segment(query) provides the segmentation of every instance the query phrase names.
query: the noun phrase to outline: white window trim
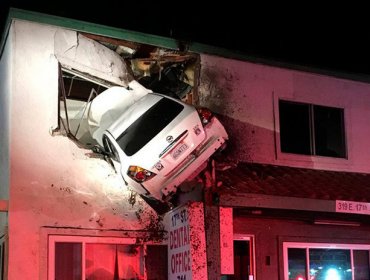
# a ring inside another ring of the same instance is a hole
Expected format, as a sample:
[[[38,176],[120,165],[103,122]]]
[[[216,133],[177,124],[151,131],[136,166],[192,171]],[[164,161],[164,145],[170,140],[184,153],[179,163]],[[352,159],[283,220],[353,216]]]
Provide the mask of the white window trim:
[[[48,277],[49,273],[49,260],[50,242],[49,237],[54,236],[59,236],[62,238],[72,238],[75,240],[88,237],[96,240],[102,238],[106,240],[112,239],[121,240],[124,242],[130,242],[134,241],[135,244],[142,246],[143,250],[143,256],[147,255],[146,254],[146,245],[167,245],[166,240],[159,241],[147,240],[144,244],[143,240],[146,240],[148,236],[147,233],[140,232],[108,230],[85,229],[77,228],[68,228],[46,227],[42,227],[40,230],[40,280],[44,280],[51,279]],[[144,265],[144,280],[147,277],[145,263]]]
[[[136,244],[136,238],[130,238],[108,237],[101,237],[79,236],[55,235],[49,235],[48,244],[49,244],[48,249],[48,280],[55,279],[55,242],[82,243],[82,249],[85,253],[85,247],[87,243],[112,244],[120,244],[125,245]],[[143,269],[144,279],[146,278],[146,273],[144,269],[145,265],[141,268]],[[82,269],[82,275],[85,275],[85,268],[83,264]],[[85,254],[83,254],[82,263],[85,263]],[[144,258],[144,251],[143,256]]]
[[[251,252],[252,264],[253,268],[252,271],[254,278],[248,280],[255,280],[257,279],[256,274],[256,263],[255,244],[255,235],[251,234],[238,234],[234,233],[234,235],[233,239],[237,241],[249,241],[252,248]]]
[[[274,119],[274,131],[275,153],[275,159],[283,163],[290,163],[294,162],[298,164],[314,163],[323,168],[336,169],[338,167],[342,168],[346,168],[353,164],[353,160],[351,150],[352,145],[351,130],[351,110],[343,104],[323,104],[317,100],[296,99],[278,95],[274,93],[273,97]],[[343,108],[344,123],[343,124],[345,132],[346,146],[346,158],[342,158],[328,157],[316,155],[305,155],[289,153],[285,153],[281,151],[280,134],[280,123],[279,100],[289,101],[293,102],[302,103],[330,107]]]
[[[319,249],[344,249],[351,250],[351,266],[353,263],[353,255],[352,250],[369,250],[370,252],[370,244],[340,244],[342,243],[337,244],[333,243],[334,244],[328,243],[312,243],[292,242],[283,242],[283,251],[284,273],[284,279],[287,280],[289,279],[288,272],[288,248],[297,248],[308,249],[312,248]],[[352,279],[354,279],[354,274],[352,274]],[[308,262],[308,256],[306,259],[307,261]],[[308,263],[307,262],[306,266],[308,267]]]

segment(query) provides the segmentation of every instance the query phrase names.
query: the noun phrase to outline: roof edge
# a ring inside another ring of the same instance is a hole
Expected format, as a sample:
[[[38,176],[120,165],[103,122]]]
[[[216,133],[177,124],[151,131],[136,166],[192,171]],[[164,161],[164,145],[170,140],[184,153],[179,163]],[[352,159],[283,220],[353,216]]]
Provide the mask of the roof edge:
[[[1,39],[0,44],[0,59],[1,57],[12,19],[17,19],[26,20],[34,22],[53,25],[79,31],[126,40],[138,43],[147,44],[170,49],[178,50],[184,42],[176,39],[129,30],[73,19],[37,12],[10,7],[7,19]],[[370,75],[364,74],[359,74],[347,73],[308,66],[289,63],[272,59],[247,55],[239,51],[231,50],[223,48],[195,42],[188,42],[187,50],[196,53],[213,55],[238,60],[247,61],[254,63],[281,68],[329,76],[337,78],[357,81],[361,82],[370,83]]]
[[[10,10],[7,16],[7,19],[6,19],[2,34],[1,33],[0,42],[0,59],[1,59],[5,45],[7,37],[8,37],[10,27],[12,18],[11,15],[11,13]]]
[[[14,19],[26,20],[38,23],[47,24],[70,29],[83,32],[122,39],[139,43],[147,44],[172,49],[178,49],[178,41],[170,38],[154,35],[113,27],[93,23],[74,19],[68,18],[37,12],[14,8],[10,8],[8,16],[7,24],[4,30],[4,34],[8,33],[10,22]],[[0,47],[3,47],[3,41]]]
[[[208,45],[200,43],[193,43],[189,48],[189,50],[197,53],[221,56],[222,57],[238,60],[246,61],[257,64],[297,71],[316,74],[320,75],[329,76],[336,78],[350,80],[367,83],[370,83],[370,74],[351,73],[325,69],[312,66],[308,66],[290,63],[273,59],[261,57],[247,55],[239,51],[235,51]]]

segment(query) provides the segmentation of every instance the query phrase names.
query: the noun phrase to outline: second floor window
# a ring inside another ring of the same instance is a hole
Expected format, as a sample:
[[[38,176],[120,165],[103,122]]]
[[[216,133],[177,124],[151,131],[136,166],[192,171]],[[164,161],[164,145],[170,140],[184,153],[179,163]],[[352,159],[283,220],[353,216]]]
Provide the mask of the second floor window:
[[[279,100],[280,140],[281,152],[288,153],[344,158],[346,157],[344,122],[344,110],[340,108],[329,107],[309,104]]]

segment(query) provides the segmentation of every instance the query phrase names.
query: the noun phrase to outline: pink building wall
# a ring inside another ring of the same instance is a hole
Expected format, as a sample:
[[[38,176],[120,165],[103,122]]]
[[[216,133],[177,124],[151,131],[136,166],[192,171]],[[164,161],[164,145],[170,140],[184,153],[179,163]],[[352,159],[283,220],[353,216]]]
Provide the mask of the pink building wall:
[[[201,67],[199,97],[199,104],[210,107],[214,111],[225,116],[223,121],[230,136],[230,145],[232,153],[232,161],[246,161],[320,169],[359,172],[370,172],[370,157],[368,141],[370,134],[370,127],[368,123],[370,116],[370,85],[363,82],[348,80],[312,73],[275,67],[208,55],[201,55]],[[344,108],[346,139],[348,159],[331,158],[315,156],[303,156],[280,153],[279,142],[279,128],[278,99],[335,107]]]
[[[138,197],[132,196],[123,183],[120,177],[106,161],[91,156],[91,151],[80,148],[67,137],[60,135],[51,136],[51,130],[57,126],[58,112],[58,62],[54,54],[54,36],[59,28],[17,20],[12,25],[8,42],[12,51],[4,53],[3,58],[12,63],[9,91],[10,131],[9,222],[9,279],[23,279],[26,274],[28,279],[40,279],[40,252],[48,248],[40,248],[46,244],[40,237],[40,229],[48,227],[70,229],[72,234],[76,229],[91,230],[94,234],[108,230],[135,231],[147,231],[150,223],[157,220],[157,214]]]
[[[58,106],[58,69],[54,51],[54,36],[59,28],[17,20],[12,25],[0,66],[1,74],[7,73],[6,83],[0,86],[2,92],[10,92],[1,108],[8,107],[11,112],[9,122],[10,140],[1,138],[2,144],[10,144],[9,161],[1,161],[2,170],[9,170],[11,174],[0,182],[9,185],[9,237],[9,263],[18,264],[9,266],[9,279],[23,279],[25,274],[30,279],[40,279],[40,228],[53,227],[92,230],[146,230],[148,226],[158,216],[138,198],[134,202],[130,193],[123,187],[121,179],[105,161],[89,156],[89,151],[79,148],[69,138],[59,135],[53,137],[49,131],[57,126]],[[368,146],[370,110],[370,84],[241,61],[201,54],[201,67],[199,91],[199,103],[222,115],[222,120],[230,136],[230,161],[249,161],[321,169],[361,172],[370,172]],[[344,108],[348,159],[338,159],[282,154],[279,149],[278,120],[277,104],[280,98],[290,100]]]

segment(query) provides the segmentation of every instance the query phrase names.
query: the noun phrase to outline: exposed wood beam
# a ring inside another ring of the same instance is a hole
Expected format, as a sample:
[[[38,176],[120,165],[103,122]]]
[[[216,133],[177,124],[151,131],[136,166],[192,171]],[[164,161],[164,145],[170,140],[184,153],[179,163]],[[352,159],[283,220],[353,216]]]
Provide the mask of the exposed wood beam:
[[[81,34],[88,38],[92,39],[93,40],[109,43],[113,45],[119,46],[119,45],[123,46],[136,50],[140,47],[140,44],[133,42],[120,39],[116,39],[108,37],[98,35],[87,33],[79,33]]]

